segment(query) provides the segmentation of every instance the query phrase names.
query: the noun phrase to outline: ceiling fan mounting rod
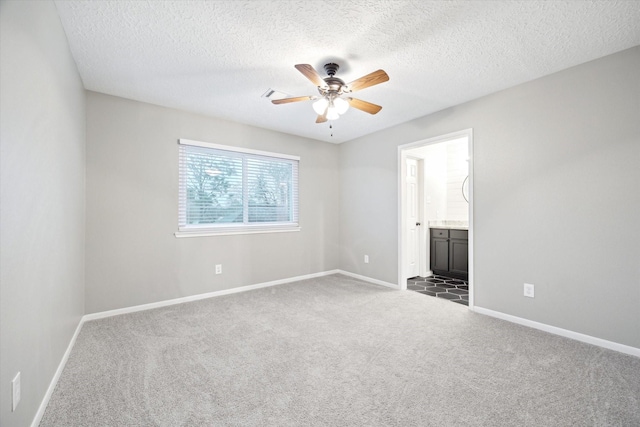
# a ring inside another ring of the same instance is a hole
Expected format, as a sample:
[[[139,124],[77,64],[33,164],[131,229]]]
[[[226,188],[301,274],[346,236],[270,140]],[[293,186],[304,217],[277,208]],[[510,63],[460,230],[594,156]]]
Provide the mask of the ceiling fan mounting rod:
[[[328,63],[324,65],[325,72],[331,77],[332,77],[336,74],[339,69],[339,65],[335,63]]]

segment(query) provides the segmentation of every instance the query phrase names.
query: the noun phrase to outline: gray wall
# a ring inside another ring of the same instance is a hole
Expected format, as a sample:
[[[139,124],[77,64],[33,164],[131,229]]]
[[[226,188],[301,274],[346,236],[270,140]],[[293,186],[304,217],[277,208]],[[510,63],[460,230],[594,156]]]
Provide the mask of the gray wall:
[[[92,92],[87,94],[87,188],[86,313],[103,311],[336,269],[339,263],[338,192],[339,181],[338,146],[221,120]],[[176,238],[178,219],[178,138],[184,138],[300,156],[300,232],[184,238]],[[215,275],[215,264],[223,264],[223,275]]]
[[[640,220],[640,73],[640,46],[588,63],[340,145],[341,177],[340,212],[342,269],[393,283],[397,282],[397,146],[469,128],[474,129],[474,149],[475,301],[478,306],[640,348]],[[536,284],[535,299],[523,298],[523,282]],[[367,252],[371,257],[371,264],[363,265],[361,256]]]
[[[84,246],[85,94],[54,4],[50,2],[4,2],[0,3],[1,58],[0,85],[0,172],[1,221],[0,234],[0,426],[29,426],[32,421],[84,311]],[[11,381],[18,370],[21,374],[22,398],[16,412],[11,412]]]

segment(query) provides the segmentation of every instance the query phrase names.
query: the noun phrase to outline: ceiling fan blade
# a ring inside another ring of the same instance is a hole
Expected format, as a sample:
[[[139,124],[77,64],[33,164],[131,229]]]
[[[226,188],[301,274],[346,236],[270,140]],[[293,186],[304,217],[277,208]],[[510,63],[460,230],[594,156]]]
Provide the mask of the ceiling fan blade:
[[[274,104],[283,104],[295,102],[304,101],[313,99],[313,97],[311,96],[300,96],[302,97],[297,97],[287,98],[272,100],[273,105]]]
[[[348,98],[349,105],[355,108],[373,115],[379,112],[382,108],[381,106],[354,98]]]
[[[388,81],[389,77],[384,70],[380,69],[353,81],[347,85],[350,92],[354,92]]]
[[[312,66],[308,64],[298,64],[294,66],[300,72],[315,85],[321,87],[327,87],[326,82],[322,78]]]

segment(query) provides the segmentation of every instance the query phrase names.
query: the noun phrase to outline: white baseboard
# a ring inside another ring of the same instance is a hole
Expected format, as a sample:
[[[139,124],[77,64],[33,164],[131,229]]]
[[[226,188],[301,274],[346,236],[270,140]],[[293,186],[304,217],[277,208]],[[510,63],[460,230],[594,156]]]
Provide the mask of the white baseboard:
[[[335,273],[343,274],[344,275],[361,280],[379,285],[395,289],[399,289],[398,285],[361,275],[342,270],[336,270]]]
[[[59,379],[65,367],[80,331],[84,322],[84,318],[81,318],[69,343],[65,352],[53,377],[43,399],[31,424],[31,427],[38,427],[41,421]]]
[[[397,285],[390,283],[345,271],[336,269],[322,272],[299,276],[278,280],[228,289],[178,298],[151,303],[94,313],[85,315],[82,319],[83,323],[85,321],[100,319],[118,315],[142,311],[157,308],[194,301],[225,295],[237,293],[304,280],[336,274],[343,274],[361,280],[391,288],[398,289]]]
[[[640,357],[640,348],[637,348],[614,342],[598,338],[572,331],[549,325],[507,314],[476,306],[472,309],[475,312],[497,318],[557,335],[583,342],[637,357]]]
[[[88,314],[83,317],[83,321],[94,320],[129,313],[136,312],[173,305],[225,295],[248,291],[283,284],[325,276],[338,273],[339,269],[299,276],[251,285],[244,286],[206,293],[145,304],[106,311]]]

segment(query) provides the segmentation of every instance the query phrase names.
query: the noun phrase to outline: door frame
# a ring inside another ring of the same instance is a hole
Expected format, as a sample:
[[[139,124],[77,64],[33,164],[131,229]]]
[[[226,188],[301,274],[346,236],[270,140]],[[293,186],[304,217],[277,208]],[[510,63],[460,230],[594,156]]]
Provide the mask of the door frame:
[[[474,182],[473,128],[467,129],[409,143],[398,146],[397,163],[398,161],[398,196],[397,204],[398,214],[398,288],[404,290],[407,288],[407,277],[405,272],[404,247],[406,238],[404,225],[407,219],[406,208],[406,189],[404,183],[404,177],[406,167],[405,160],[407,156],[407,151],[416,148],[428,145],[440,143],[455,139],[466,137],[468,142],[469,164],[469,179],[468,183],[469,191],[469,228],[468,232],[469,246],[469,309],[473,309],[474,305],[475,284],[474,275],[474,230],[473,217],[474,198],[473,194]],[[428,223],[424,225],[428,228]]]

